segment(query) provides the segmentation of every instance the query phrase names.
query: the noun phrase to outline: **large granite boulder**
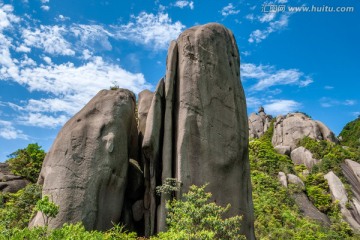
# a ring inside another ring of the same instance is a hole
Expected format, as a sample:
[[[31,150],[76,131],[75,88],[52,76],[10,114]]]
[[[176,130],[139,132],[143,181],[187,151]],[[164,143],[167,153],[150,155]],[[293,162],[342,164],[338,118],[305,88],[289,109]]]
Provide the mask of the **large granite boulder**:
[[[353,201],[349,201],[347,193],[343,184],[339,178],[334,174],[335,173],[331,171],[324,176],[324,177],[328,182],[329,187],[330,191],[333,201],[338,201],[340,208],[340,210],[345,221],[347,221],[352,228],[357,231],[359,231],[360,229],[360,218],[359,213],[357,210],[359,206],[359,203],[357,199],[353,199]]]
[[[272,138],[272,142],[273,146],[289,146],[293,150],[296,146],[299,140],[300,140],[306,136],[314,139],[321,140],[326,140],[332,142],[338,142],[338,141],[333,132],[322,123],[318,121],[314,121],[303,113],[290,113],[285,116],[281,116],[281,115],[277,117],[274,126],[274,133]]]
[[[220,24],[213,23],[191,28],[182,33],[177,40],[170,45],[167,62],[167,69],[163,90],[160,82],[157,89],[148,114],[143,144],[143,149],[146,159],[150,164],[150,189],[148,198],[152,198],[157,171],[161,170],[161,182],[170,177],[175,178],[183,183],[182,191],[186,192],[191,184],[200,185],[208,183],[207,191],[212,192],[212,200],[223,206],[230,203],[231,207],[227,216],[239,215],[243,216],[242,230],[248,239],[254,239],[253,211],[248,153],[248,139],[249,131],[245,97],[240,80],[239,54],[233,33]],[[162,194],[157,210],[157,223],[158,231],[165,230],[165,202],[170,196]],[[151,224],[152,229],[156,224]]]
[[[249,117],[248,121],[249,129],[249,138],[259,138],[267,131],[270,126],[271,120],[272,120],[272,116],[266,114],[263,107],[260,107],[258,111],[258,113],[252,113]]]
[[[79,112],[66,123],[59,133],[44,161],[38,182],[43,185],[43,195],[49,195],[51,200],[60,206],[60,211],[56,218],[52,219],[49,223],[50,228],[59,227],[68,222],[82,222],[86,229],[106,230],[112,227],[112,222],[116,223],[120,221],[124,200],[125,191],[127,187],[127,178],[130,158],[137,159],[137,138],[138,134],[135,117],[135,97],[132,92],[122,89],[115,90],[102,90]],[[37,213],[29,226],[44,225],[41,213]],[[134,185],[133,189],[138,190]]]
[[[308,168],[307,169],[311,170],[313,166],[319,162],[319,160],[315,159],[310,151],[303,147],[298,147],[292,151],[290,157],[294,164],[297,165],[303,164],[304,165]]]

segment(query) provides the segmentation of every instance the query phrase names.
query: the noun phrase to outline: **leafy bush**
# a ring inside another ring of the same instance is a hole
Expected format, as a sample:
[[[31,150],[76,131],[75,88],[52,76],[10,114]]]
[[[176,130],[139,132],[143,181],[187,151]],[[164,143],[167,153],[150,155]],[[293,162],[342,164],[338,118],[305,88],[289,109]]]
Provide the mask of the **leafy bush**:
[[[199,239],[245,239],[245,237],[240,234],[241,217],[237,216],[224,219],[223,214],[229,210],[230,206],[222,207],[217,205],[213,202],[208,203],[212,193],[206,193],[205,190],[206,185],[201,187],[192,186],[190,187],[189,192],[183,195],[183,200],[177,200],[175,199],[167,203],[168,214],[167,221],[169,227],[167,232],[159,233],[157,237],[153,237],[152,239],[188,239],[192,240]]]
[[[29,144],[25,149],[19,149],[13,153],[9,155],[10,158],[6,161],[9,165],[9,167],[13,174],[18,175],[24,177],[34,183],[37,181],[42,165],[44,159],[46,154],[37,143]]]
[[[11,193],[3,194],[2,198],[5,203],[3,205],[0,209],[0,226],[2,226],[6,229],[15,228],[15,227],[20,228],[28,227],[27,226],[33,214],[33,209],[36,203],[41,197],[41,186],[33,184],[28,184],[25,188],[20,190],[16,193]]]
[[[128,233],[124,231],[123,227],[115,226],[111,229],[106,232],[92,231],[86,231],[84,226],[80,223],[75,224],[65,224],[62,228],[50,230],[45,227],[38,227],[30,229],[26,228],[21,229],[17,228],[14,228],[9,231],[5,231],[0,225],[0,240],[4,240],[15,239],[13,240],[24,239],[55,240],[64,239],[73,240],[71,239],[94,240],[113,240],[117,239],[128,240],[137,239],[136,234],[134,233]]]
[[[44,225],[47,226],[51,218],[55,218],[59,211],[59,206],[57,205],[53,202],[49,200],[49,196],[43,196],[43,198],[37,201],[35,208],[35,210],[41,212],[44,220]]]
[[[346,124],[345,126],[339,135],[342,138],[341,143],[342,145],[352,147],[356,149],[360,149],[360,115],[358,118]]]
[[[270,174],[276,174],[281,171],[287,173],[294,172],[293,167],[292,161],[288,156],[277,153],[274,149],[270,141],[252,140],[249,144],[249,151],[251,162],[250,160],[251,165],[251,169],[255,169],[257,170],[266,172]]]

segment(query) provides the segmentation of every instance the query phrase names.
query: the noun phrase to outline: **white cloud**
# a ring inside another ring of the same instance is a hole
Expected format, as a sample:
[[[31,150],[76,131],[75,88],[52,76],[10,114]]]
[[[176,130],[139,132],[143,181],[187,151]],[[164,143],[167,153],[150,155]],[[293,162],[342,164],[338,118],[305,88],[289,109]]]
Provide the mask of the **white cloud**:
[[[232,3],[229,3],[228,5],[223,8],[220,12],[222,15],[223,16],[225,17],[231,15],[235,15],[239,13],[241,11],[239,10],[238,10],[234,7]]]
[[[163,13],[158,13],[157,15],[149,14],[145,12],[141,12],[138,16],[132,16],[132,20],[128,23],[124,25],[120,25],[112,26],[114,30],[115,38],[120,39],[132,41],[138,44],[142,44],[155,49],[156,50],[163,49],[167,49],[168,45],[171,40],[176,39],[185,27],[180,21],[173,22],[171,18],[167,14]]]
[[[266,104],[263,106],[266,112],[273,115],[284,114],[286,114],[290,112],[293,112],[301,108],[301,104],[300,103],[293,100],[273,99],[275,100],[271,100],[270,103]]]
[[[21,130],[15,129],[11,122],[2,120],[0,120],[0,137],[8,140],[15,139],[23,139],[27,140],[28,138],[28,136],[24,134]]]
[[[42,4],[41,9],[45,11],[49,11],[50,9],[51,8],[47,5],[43,5]]]
[[[261,16],[259,17],[259,21],[263,23],[265,22],[269,22],[273,20],[276,16],[277,12],[268,12],[270,13],[265,13]]]
[[[31,113],[27,115],[20,117],[19,122],[20,123],[27,126],[32,126],[50,128],[54,128],[58,126],[63,126],[61,125],[65,124],[68,119],[68,116],[63,115],[57,116],[49,116],[44,114],[38,113]]]
[[[64,55],[71,56],[75,55],[75,51],[72,48],[70,43],[65,39],[63,35],[64,35],[69,31],[63,26],[58,26],[56,25],[52,26],[48,26],[40,25],[40,28],[35,28],[34,30],[26,29],[23,30],[22,35],[24,42],[27,47],[34,47],[43,49],[47,53],[55,55]]]
[[[45,56],[44,58],[43,56],[43,60],[49,65],[53,64],[52,63],[52,59],[49,57]]]
[[[244,17],[247,19],[251,21],[254,21],[255,19],[255,18],[254,14],[248,14]]]
[[[28,53],[31,52],[31,48],[24,46],[26,45],[21,45],[17,47],[16,47],[15,51],[20,52]]]
[[[194,8],[194,3],[193,1],[189,1],[179,0],[180,1],[176,1],[174,5],[176,7],[178,7],[182,9],[182,8],[189,7],[192,11]]]
[[[249,39],[247,40],[251,43],[259,43],[268,37],[271,33],[285,29],[288,25],[289,19],[290,14],[284,14],[282,15],[281,15],[280,19],[276,21],[271,21],[271,19],[269,25],[266,29],[262,30],[258,30],[260,29],[255,30],[251,33]],[[269,17],[265,18],[262,20],[265,22],[271,18]]]
[[[35,67],[26,67],[21,70],[20,78],[13,80],[25,86],[31,91],[38,91],[48,93],[49,97],[40,99],[30,99],[22,109],[23,114],[20,120],[21,124],[33,126],[50,127],[54,127],[63,124],[67,119],[78,111],[101,89],[108,89],[115,80],[120,87],[129,89],[137,93],[146,88],[153,87],[146,82],[143,75],[139,73],[134,74],[123,69],[117,65],[106,62],[100,57],[91,57],[87,63],[81,66],[76,67],[71,63],[56,65],[53,63],[50,65],[42,65]]]
[[[45,4],[51,1],[49,0],[41,0],[41,3]]]
[[[258,82],[250,88],[250,90],[257,91],[261,91],[269,88],[273,86],[284,85],[296,85],[302,87],[304,87],[312,83],[313,81],[311,77],[307,76],[303,73],[297,69],[283,69],[277,70],[274,66],[264,65],[257,65],[249,63],[241,64],[241,74],[242,78],[246,81],[248,79],[252,79]]]
[[[59,14],[61,15],[57,15],[59,16],[54,19],[57,21],[65,21],[70,20],[70,17],[64,17],[66,16]]]
[[[98,25],[75,24],[70,27],[70,31],[75,35],[75,37],[79,38],[80,40],[79,44],[83,47],[90,47],[94,49],[96,49],[100,48],[106,50],[112,50],[112,46],[109,40],[109,37],[114,37],[114,36],[110,31],[106,30],[103,26],[99,25]]]
[[[345,100],[339,100],[326,97],[322,97],[320,100],[320,105],[323,107],[327,108],[337,106],[352,106],[357,104],[357,102],[358,101],[349,99]]]

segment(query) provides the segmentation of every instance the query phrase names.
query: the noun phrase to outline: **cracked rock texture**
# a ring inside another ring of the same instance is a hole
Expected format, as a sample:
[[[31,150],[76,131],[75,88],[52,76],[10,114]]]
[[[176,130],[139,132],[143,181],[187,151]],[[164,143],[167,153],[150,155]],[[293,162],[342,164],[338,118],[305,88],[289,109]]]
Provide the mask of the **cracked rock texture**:
[[[254,239],[253,211],[248,153],[248,138],[249,132],[245,98],[244,92],[240,80],[240,61],[238,49],[233,33],[220,24],[212,23],[191,28],[183,32],[175,42],[171,43],[168,54],[167,65],[167,70],[164,83],[164,92],[158,92],[155,96],[165,95],[152,101],[146,124],[146,129],[143,145],[146,158],[150,163],[150,183],[154,182],[153,176],[158,171],[157,167],[161,165],[161,180],[171,177],[175,178],[183,183],[182,191],[186,192],[190,185],[194,184],[199,186],[208,183],[207,191],[212,192],[212,200],[223,206],[232,204],[227,216],[243,215],[242,232],[250,239]],[[157,231],[166,230],[165,220],[166,214],[165,201],[171,197],[163,194],[157,207]],[[164,111],[163,125],[154,124],[150,113]],[[155,189],[151,189],[149,199]]]
[[[102,90],[78,113],[67,122],[59,133],[44,161],[38,182],[43,185],[43,195],[49,195],[51,200],[60,206],[60,211],[56,218],[52,219],[49,223],[50,228],[60,227],[67,222],[74,223],[82,221],[86,229],[106,230],[112,227],[112,222],[116,223],[120,221],[124,200],[124,195],[127,188],[127,178],[129,158],[137,159],[137,139],[138,135],[135,118],[135,95],[128,90],[119,89],[117,90]],[[29,226],[43,225],[44,223],[41,213],[37,213]]]

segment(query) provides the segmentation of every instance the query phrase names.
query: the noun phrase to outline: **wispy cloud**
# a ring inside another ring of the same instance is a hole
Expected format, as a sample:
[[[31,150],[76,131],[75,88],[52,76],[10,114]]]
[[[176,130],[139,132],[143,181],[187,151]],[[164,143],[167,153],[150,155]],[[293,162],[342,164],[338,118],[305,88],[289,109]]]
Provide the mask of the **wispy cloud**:
[[[276,15],[264,15],[261,19],[260,17],[260,21],[265,22],[269,22],[269,23],[268,27],[262,30],[258,29],[254,30],[250,35],[249,39],[247,40],[251,43],[259,43],[268,37],[271,33],[285,29],[288,25],[290,15],[288,14],[282,14],[279,20],[273,21],[272,21],[275,16]]]
[[[174,4],[175,7],[178,7],[182,9],[182,8],[189,7],[192,11],[194,8],[194,3],[193,1],[189,1],[179,0],[178,2],[177,0]]]
[[[15,129],[15,128],[12,123],[8,121],[0,120],[0,137],[8,140],[15,139],[23,139],[27,140],[28,138],[28,136],[24,134],[21,130]]]
[[[24,43],[27,47],[31,48],[35,47],[36,48],[43,49],[46,53],[58,55],[71,56],[75,55],[75,51],[71,48],[71,43],[65,39],[64,34],[65,36],[68,30],[63,26],[58,26],[56,25],[52,26],[48,26],[40,25],[40,28],[26,29],[22,30],[22,36]]]
[[[337,106],[341,106],[339,105],[346,106],[352,106],[358,103],[356,102],[358,101],[349,99],[345,100],[340,100],[334,99],[327,97],[322,97],[320,100],[320,105],[323,107],[327,108]]]
[[[257,81],[249,90],[256,91],[260,91],[274,86],[285,85],[296,85],[302,87],[304,87],[312,83],[313,81],[311,77],[306,75],[297,69],[283,69],[277,70],[274,66],[264,65],[257,65],[249,63],[241,64],[241,75],[244,80],[251,79]]]
[[[273,100],[271,100],[270,103],[264,105],[264,108],[266,112],[273,115],[284,114],[290,113],[300,109],[301,108],[301,104],[300,103],[293,100],[275,99]]]
[[[222,16],[226,17],[230,15],[235,15],[239,13],[241,11],[237,9],[236,10],[235,5],[234,7],[232,3],[229,3],[228,5],[222,8],[220,12]]]
[[[170,41],[177,38],[177,37],[182,31],[186,27],[179,21],[173,22],[171,18],[165,13],[152,14],[152,13],[141,12],[138,16],[131,16],[131,20],[129,23],[122,25],[113,25],[112,27],[114,34],[114,38],[133,41],[138,44],[142,44],[155,49],[155,50],[166,49]]]

